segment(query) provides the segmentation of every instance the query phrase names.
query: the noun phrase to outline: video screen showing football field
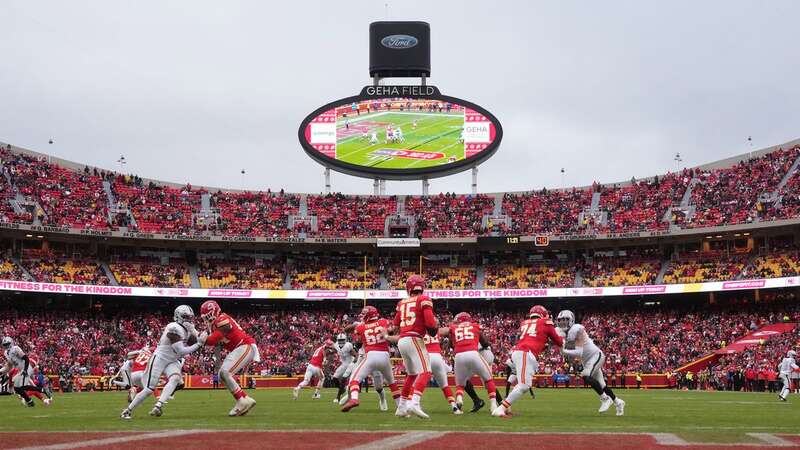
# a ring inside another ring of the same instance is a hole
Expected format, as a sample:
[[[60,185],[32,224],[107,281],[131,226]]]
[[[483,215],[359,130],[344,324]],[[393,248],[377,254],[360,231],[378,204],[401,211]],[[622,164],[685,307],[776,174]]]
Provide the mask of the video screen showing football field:
[[[387,169],[412,169],[429,167],[456,162],[465,158],[465,147],[463,137],[465,115],[463,107],[448,104],[407,102],[401,105],[389,103],[369,103],[365,102],[343,112],[337,111],[336,150],[336,160],[363,166]]]

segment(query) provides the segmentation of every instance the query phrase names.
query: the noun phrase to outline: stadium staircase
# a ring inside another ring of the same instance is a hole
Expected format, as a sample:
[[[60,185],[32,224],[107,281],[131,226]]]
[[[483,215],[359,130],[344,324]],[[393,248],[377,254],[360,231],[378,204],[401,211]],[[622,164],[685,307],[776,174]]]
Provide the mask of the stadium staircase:
[[[665,259],[661,261],[661,266],[658,274],[655,280],[654,284],[662,284],[666,273],[669,268],[670,264],[670,260],[669,259]]]
[[[406,196],[404,195],[398,195],[397,198],[396,209],[396,213],[399,217],[400,216],[404,215],[405,209],[405,204]]]
[[[388,290],[390,289],[390,285],[387,278],[386,278],[384,274],[380,274],[379,281],[379,289],[384,290]]]
[[[503,215],[502,210],[504,198],[504,193],[495,193],[494,196],[495,196],[494,205],[493,215],[495,216],[499,216]]]
[[[601,192],[593,192],[590,207],[583,210],[578,216],[578,225],[581,226],[587,216],[594,217],[599,224],[604,226],[608,223],[609,213],[608,211],[602,210],[599,207],[601,196]]]
[[[98,261],[105,274],[109,280],[109,283],[113,286],[119,286],[118,280],[116,278],[113,272],[107,262],[103,261]]]
[[[300,199],[298,213],[297,215],[288,215],[288,229],[293,231],[297,223],[305,222],[309,223],[309,230],[316,232],[318,228],[317,216],[308,216],[308,201],[307,194],[300,194]],[[298,233],[298,237],[304,238],[307,237],[307,233],[303,232]]]
[[[800,165],[800,157],[798,157],[784,175],[779,183],[776,187],[775,190],[769,193],[764,193],[759,197],[759,201],[763,203],[772,203],[776,209],[780,209],[782,206],[782,197],[780,194],[781,189],[788,183],[795,171]]]
[[[476,267],[476,282],[475,289],[483,289],[485,285],[485,268],[483,264],[481,264]]]
[[[18,267],[23,274],[25,279],[31,281],[35,281],[35,279],[25,267],[21,262],[19,259],[12,255],[13,256],[10,256],[11,261]]]
[[[103,189],[106,194],[108,203],[108,218],[109,222],[113,223],[114,214],[125,214],[130,224],[135,227],[137,225],[134,217],[130,209],[126,206],[121,206],[117,201],[114,195],[111,183],[107,181],[103,181]],[[120,227],[120,231],[127,231],[127,227]]]
[[[574,287],[578,288],[579,287],[583,287],[583,282],[582,271],[579,269],[577,269],[575,275]]]
[[[696,210],[696,206],[690,204],[692,196],[692,191],[694,187],[699,181],[698,177],[693,177],[690,181],[678,207],[671,207],[666,210],[662,219],[662,222],[668,222],[671,229],[675,229],[679,228],[674,223],[672,218],[673,216],[673,211],[683,211],[686,217],[686,221],[690,220],[693,216]]]
[[[198,274],[198,266],[195,264],[190,264],[189,267],[189,273],[191,280],[192,286],[190,287],[195,288],[199,288],[201,287]]]

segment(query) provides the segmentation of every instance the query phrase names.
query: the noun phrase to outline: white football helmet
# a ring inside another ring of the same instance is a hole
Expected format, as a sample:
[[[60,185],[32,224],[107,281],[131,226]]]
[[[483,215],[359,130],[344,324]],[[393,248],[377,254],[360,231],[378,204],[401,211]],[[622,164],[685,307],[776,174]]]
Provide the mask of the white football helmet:
[[[565,331],[569,330],[575,323],[575,316],[573,312],[569,310],[563,310],[558,313],[556,321],[559,327],[560,328]]]
[[[9,336],[5,336],[2,340],[2,346],[7,349],[8,349],[14,345],[13,339]]]
[[[346,334],[342,333],[341,333],[337,335],[337,342],[341,344],[346,342],[347,341],[347,337]]]
[[[187,305],[180,305],[175,309],[174,314],[174,321],[179,324],[187,323],[191,323],[194,318],[194,313],[191,307]]]
[[[797,354],[794,350],[789,350],[787,353],[787,357],[790,358],[795,358]],[[5,345],[5,339],[3,342],[3,345]]]

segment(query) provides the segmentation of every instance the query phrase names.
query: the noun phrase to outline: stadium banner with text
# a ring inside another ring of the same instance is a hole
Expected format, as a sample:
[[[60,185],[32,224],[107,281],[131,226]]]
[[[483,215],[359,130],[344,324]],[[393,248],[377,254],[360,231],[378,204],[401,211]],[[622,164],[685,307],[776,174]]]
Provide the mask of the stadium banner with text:
[[[109,296],[243,299],[247,298],[276,300],[284,299],[321,300],[371,299],[375,300],[404,298],[407,293],[403,290],[257,290],[219,288],[211,289],[159,287],[138,287],[65,284],[24,281],[0,280],[0,290],[25,292],[81,295],[105,295]],[[508,299],[613,296],[635,296],[673,294],[795,287],[800,286],[800,277],[785,277],[781,278],[746,280],[683,284],[605,287],[556,288],[500,289],[438,290],[425,291],[431,298],[448,299],[468,298],[483,299]]]
[[[377,247],[420,247],[420,239],[416,238],[377,238],[376,243]]]

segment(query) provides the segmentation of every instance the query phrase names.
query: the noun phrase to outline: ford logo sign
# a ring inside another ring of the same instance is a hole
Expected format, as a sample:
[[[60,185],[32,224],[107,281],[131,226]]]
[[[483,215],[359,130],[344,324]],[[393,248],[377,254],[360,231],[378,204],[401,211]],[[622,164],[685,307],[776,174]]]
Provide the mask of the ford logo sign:
[[[418,44],[418,39],[415,37],[407,35],[397,34],[399,35],[392,35],[384,37],[381,41],[381,45],[387,48],[394,49],[406,49],[414,47]]]

